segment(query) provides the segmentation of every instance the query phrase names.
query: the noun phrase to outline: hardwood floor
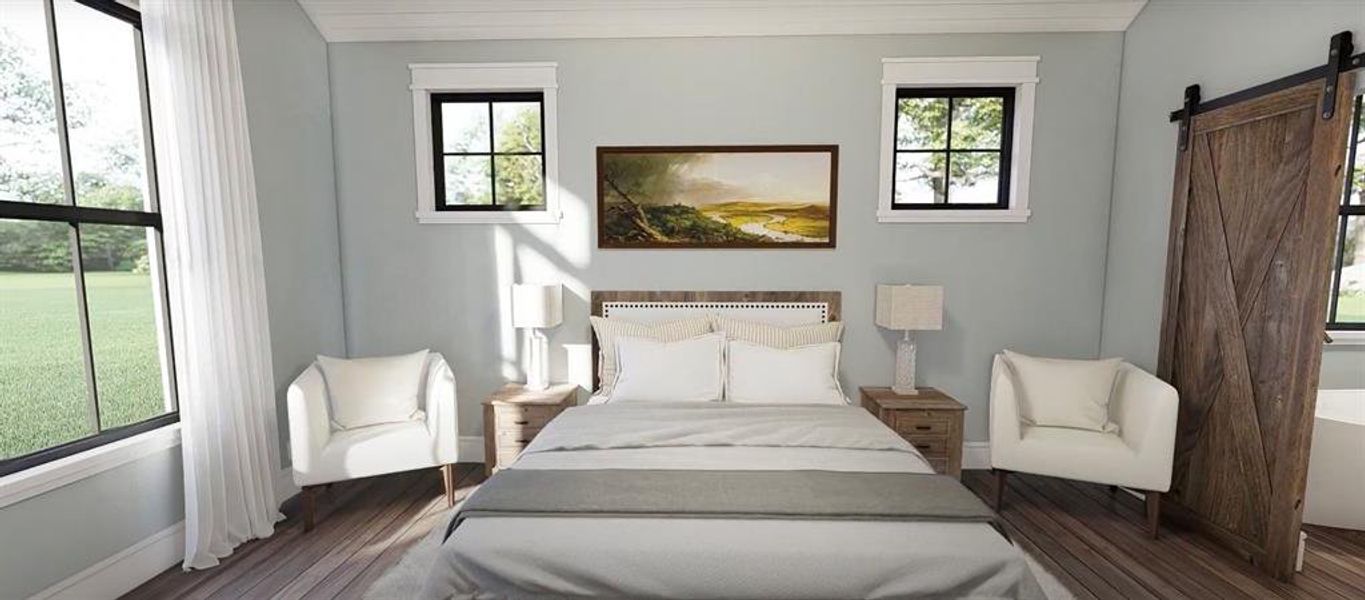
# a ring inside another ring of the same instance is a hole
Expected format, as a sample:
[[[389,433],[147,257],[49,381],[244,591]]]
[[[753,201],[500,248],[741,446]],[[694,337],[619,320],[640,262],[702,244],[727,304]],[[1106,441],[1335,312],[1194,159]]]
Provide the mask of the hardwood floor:
[[[123,597],[127,599],[195,599],[199,600],[249,598],[360,598],[373,581],[398,562],[405,552],[448,515],[440,471],[435,468],[335,484],[318,496],[317,527],[304,534],[297,496],[283,507],[287,520],[279,524],[273,537],[243,544],[217,568],[187,573],[173,567]],[[456,466],[457,502],[483,481],[483,464],[465,463]]]
[[[1200,600],[1216,598],[1273,598],[1346,600],[1365,598],[1365,533],[1310,526],[1305,568],[1290,585],[1264,576],[1228,552],[1192,534],[1163,525],[1159,541],[1145,537],[1142,502],[1122,492],[1111,495],[1106,487],[1022,474],[1010,476],[1003,516],[1008,534],[1080,598],[1170,598]],[[273,537],[244,544],[218,568],[187,574],[173,567],[124,597],[198,599],[253,598],[357,598],[409,548],[447,516],[439,471],[434,469],[337,484],[319,496],[317,528],[304,535],[295,501],[285,505],[286,519]],[[463,498],[483,480],[482,464],[462,464],[457,467],[458,498]],[[963,482],[984,498],[992,497],[994,482],[987,471],[963,471]]]
[[[1304,569],[1290,585],[1270,578],[1230,552],[1201,537],[1163,521],[1160,540],[1152,540],[1144,534],[1145,513],[1142,501],[1124,492],[1110,493],[1108,487],[1024,474],[1009,475],[1002,516],[1009,535],[1080,598],[1167,598],[1200,600],[1214,598],[1276,598],[1346,600],[1365,598],[1365,533],[1307,525],[1308,541]],[[963,471],[963,483],[989,502],[994,497],[995,479],[986,471]]]

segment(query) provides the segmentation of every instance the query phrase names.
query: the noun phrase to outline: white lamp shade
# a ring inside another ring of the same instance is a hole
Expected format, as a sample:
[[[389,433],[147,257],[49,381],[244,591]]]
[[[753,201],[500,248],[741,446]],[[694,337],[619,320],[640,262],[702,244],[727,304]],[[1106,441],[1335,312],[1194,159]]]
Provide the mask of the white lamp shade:
[[[877,286],[875,318],[876,325],[889,329],[903,331],[942,330],[943,296],[943,288],[939,286],[911,285],[891,285],[881,284]]]
[[[515,328],[545,328],[558,326],[562,321],[562,284],[514,284],[512,290],[512,323]]]

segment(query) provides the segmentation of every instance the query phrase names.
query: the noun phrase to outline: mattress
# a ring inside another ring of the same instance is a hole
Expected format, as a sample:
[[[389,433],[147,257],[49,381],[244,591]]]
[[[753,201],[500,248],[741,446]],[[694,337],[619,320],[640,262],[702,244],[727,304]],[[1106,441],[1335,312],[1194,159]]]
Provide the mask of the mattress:
[[[491,517],[465,521],[444,544],[422,592],[428,598],[927,598],[1045,598],[1019,551],[988,524],[971,523],[877,522],[761,519],[512,517]],[[767,415],[801,414],[800,418],[765,418],[763,406],[736,411],[721,405],[665,409],[602,405],[570,409],[545,428],[510,469],[646,469],[757,470],[806,469],[863,472],[932,472],[926,461],[909,445],[860,408],[828,406],[805,412],[806,407],[775,407]]]

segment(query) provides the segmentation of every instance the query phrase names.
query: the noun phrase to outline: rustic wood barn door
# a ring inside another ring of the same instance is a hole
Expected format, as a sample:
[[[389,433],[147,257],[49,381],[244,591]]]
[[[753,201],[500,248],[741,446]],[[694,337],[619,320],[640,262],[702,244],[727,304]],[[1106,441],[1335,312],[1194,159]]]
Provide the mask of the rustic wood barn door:
[[[1194,526],[1235,549],[1276,577],[1293,577],[1324,329],[1337,213],[1351,109],[1352,73],[1346,72],[1334,87],[1336,111],[1324,119],[1325,80],[1320,78],[1204,111],[1192,111],[1182,130],[1174,191],[1158,374],[1177,388],[1181,399],[1172,489],[1167,498],[1169,516]]]

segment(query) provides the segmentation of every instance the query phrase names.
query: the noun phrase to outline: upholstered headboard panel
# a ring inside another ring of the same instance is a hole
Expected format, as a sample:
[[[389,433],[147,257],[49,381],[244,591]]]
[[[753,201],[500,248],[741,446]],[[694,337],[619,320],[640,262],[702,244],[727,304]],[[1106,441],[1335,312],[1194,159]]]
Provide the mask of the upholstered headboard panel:
[[[661,322],[711,314],[720,314],[748,320],[787,326],[835,321],[840,319],[840,291],[809,292],[791,291],[593,291],[591,295],[591,315],[646,323]],[[595,335],[592,336],[593,374],[593,390],[599,388],[598,373],[600,352]]]

